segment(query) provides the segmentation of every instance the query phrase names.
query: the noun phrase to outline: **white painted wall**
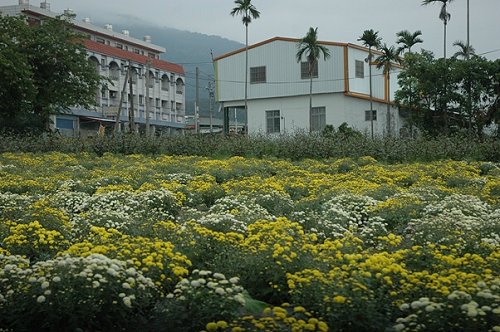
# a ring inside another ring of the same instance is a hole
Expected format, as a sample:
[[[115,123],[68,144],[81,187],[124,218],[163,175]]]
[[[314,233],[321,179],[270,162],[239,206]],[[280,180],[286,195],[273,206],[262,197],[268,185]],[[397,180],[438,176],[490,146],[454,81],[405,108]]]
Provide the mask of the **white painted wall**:
[[[249,49],[249,59],[248,98],[262,98],[292,96],[305,94],[309,94],[309,79],[301,79],[300,64],[296,60],[297,42],[277,40],[257,47]],[[218,82],[218,94],[219,100],[227,101],[244,100],[245,64],[245,51],[217,60]],[[344,91],[344,51],[342,46],[325,45],[330,50],[331,57],[325,62],[322,57],[318,62],[319,77],[313,79],[313,89],[315,93],[337,92]],[[266,83],[260,83],[254,84],[250,83],[250,67],[266,66]]]
[[[266,134],[266,111],[279,110],[282,118],[280,128],[282,133],[286,132],[291,133],[300,130],[309,131],[309,96],[294,96],[296,97],[277,98],[250,100],[248,103],[248,119],[249,133],[254,134],[258,133],[262,134]],[[336,128],[345,122],[350,126],[368,135],[371,131],[370,121],[365,121],[365,110],[369,109],[369,100],[345,96],[342,92],[334,94],[327,94],[315,95],[313,98],[313,107],[326,106],[326,124],[332,125]],[[374,123],[374,135],[384,135],[386,131],[386,115],[387,104],[374,102],[373,107],[377,112],[377,119]],[[397,134],[401,125],[401,120],[398,114],[397,108],[391,106],[392,121]],[[225,107],[239,106],[239,103],[229,102],[224,104]]]
[[[249,67],[266,66],[266,83],[252,84],[248,82],[248,133],[266,133],[266,111],[279,110],[281,118],[281,132],[291,132],[299,130],[309,131],[309,79],[300,79],[300,64],[296,61],[297,41],[277,38],[249,48]],[[313,107],[326,106],[326,123],[336,127],[345,122],[350,126],[368,134],[372,131],[370,121],[365,121],[365,110],[370,110],[369,91],[369,74],[368,63],[364,61],[368,56],[368,50],[353,45],[329,43],[325,43],[332,56],[325,62],[322,57],[318,64],[319,77],[313,79]],[[244,107],[245,51],[216,59],[217,97],[227,107]],[[374,135],[382,135],[386,133],[387,125],[387,104],[374,99],[372,108],[377,111],[377,119],[374,123]],[[373,95],[375,99],[384,100],[386,93],[386,81],[382,70],[372,66],[372,77]],[[393,133],[397,134],[402,123],[397,109],[391,106],[391,118]],[[397,70],[391,73],[390,88],[391,102],[394,98],[394,94],[397,89]],[[361,60],[364,64],[364,78],[355,78],[355,60]],[[348,92],[364,98],[353,97],[345,94],[347,86]],[[347,75],[343,73],[347,67]],[[344,81],[347,76],[348,84]]]

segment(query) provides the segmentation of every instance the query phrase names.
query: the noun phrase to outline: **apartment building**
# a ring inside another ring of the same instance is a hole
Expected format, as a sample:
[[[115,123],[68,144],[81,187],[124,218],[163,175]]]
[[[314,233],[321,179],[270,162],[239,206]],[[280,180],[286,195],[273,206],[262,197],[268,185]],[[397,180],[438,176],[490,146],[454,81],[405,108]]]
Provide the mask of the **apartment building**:
[[[136,125],[135,130],[142,130],[148,122],[153,130],[171,134],[183,131],[185,127],[185,73],[183,67],[160,59],[160,55],[167,51],[164,47],[153,44],[150,36],[145,36],[141,39],[132,37],[128,30],[114,31],[112,25],[107,24],[102,27],[93,24],[90,19],[76,20],[75,15],[70,9],[62,13],[71,21],[73,28],[87,38],[84,42],[88,58],[95,66],[95,70],[102,76],[109,79],[103,88],[96,91],[95,105],[89,109],[74,107],[67,113],[53,116],[53,128],[66,135],[80,135],[84,136],[95,135],[98,129],[104,127],[113,127],[118,116],[121,130],[128,130],[132,118]],[[0,6],[1,15],[26,15],[31,22],[36,23],[48,17],[54,18],[60,15],[51,11],[49,2],[41,2],[39,7],[30,4],[28,0],[19,0],[18,5]],[[128,88],[131,80],[132,89]],[[120,100],[121,108],[119,113]]]
[[[390,72],[390,79],[372,63],[372,103],[370,99],[368,49],[354,44],[331,42],[319,42],[328,49],[331,55],[327,60],[320,58],[313,69],[312,112],[309,108],[309,93],[310,81],[308,64],[304,58],[301,63],[296,60],[299,39],[276,37],[271,39],[249,46],[248,57],[247,129],[249,133],[263,133],[272,134],[299,131],[320,131],[327,125],[339,126],[344,122],[358,130],[370,134],[373,122],[374,135],[387,135],[387,121],[391,121],[392,134],[398,134],[404,123],[404,113],[400,112],[392,103],[395,91],[398,89],[397,78],[399,67]],[[215,58],[216,76],[216,99],[223,104],[225,114],[228,118],[234,113],[244,113],[245,55],[244,48]],[[387,108],[390,102],[390,110],[388,115]]]

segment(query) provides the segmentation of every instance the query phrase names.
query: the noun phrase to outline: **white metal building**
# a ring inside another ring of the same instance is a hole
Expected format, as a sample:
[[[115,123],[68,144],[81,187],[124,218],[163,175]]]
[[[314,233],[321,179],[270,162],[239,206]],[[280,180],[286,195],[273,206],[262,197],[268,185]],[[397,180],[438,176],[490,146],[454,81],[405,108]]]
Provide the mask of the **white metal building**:
[[[298,39],[276,37],[250,46],[248,52],[248,105],[247,124],[249,133],[276,133],[293,132],[298,130],[313,131],[320,131],[327,125],[339,126],[344,122],[362,132],[371,133],[369,85],[368,49],[354,44],[330,42],[319,42],[329,49],[331,56],[325,61],[322,57],[318,60],[317,69],[313,71],[313,109],[311,115],[309,109],[309,77],[307,63],[298,63],[296,58]],[[235,109],[244,114],[245,54],[245,48],[215,58],[217,89],[216,87],[217,100],[223,104],[225,112],[232,114]],[[387,128],[387,107],[389,93],[393,101],[394,93],[398,88],[397,81],[398,68],[392,71],[389,81],[382,71],[372,64],[372,96],[374,115],[374,135],[385,135]],[[391,105],[390,113],[392,133],[398,133],[403,123],[403,119],[395,106]]]
[[[122,104],[120,119],[121,126],[126,130],[129,120],[129,114],[133,101],[134,117],[134,122],[140,126],[146,124],[146,96],[149,96],[149,121],[152,127],[162,131],[175,132],[185,129],[185,73],[183,67],[160,59],[160,55],[166,51],[164,47],[151,43],[151,36],[146,36],[142,39],[132,38],[128,30],[114,31],[112,25],[108,24],[102,27],[92,24],[89,18],[85,18],[81,21],[75,20],[73,11],[67,9],[64,14],[70,19],[74,29],[88,38],[84,42],[89,61],[95,64],[96,71],[101,75],[111,80],[104,88],[96,92],[96,102],[94,107],[90,109],[85,109],[78,107],[73,108],[66,114],[54,116],[54,128],[67,135],[95,135],[99,126],[113,126],[117,116],[121,93],[125,82],[128,65],[132,68],[132,99],[128,85]],[[50,5],[47,1],[41,2],[40,7],[30,5],[28,0],[19,0],[18,5],[0,6],[0,15],[19,15],[23,14],[28,17],[30,23],[36,24],[48,17],[54,18],[59,15],[50,10]]]

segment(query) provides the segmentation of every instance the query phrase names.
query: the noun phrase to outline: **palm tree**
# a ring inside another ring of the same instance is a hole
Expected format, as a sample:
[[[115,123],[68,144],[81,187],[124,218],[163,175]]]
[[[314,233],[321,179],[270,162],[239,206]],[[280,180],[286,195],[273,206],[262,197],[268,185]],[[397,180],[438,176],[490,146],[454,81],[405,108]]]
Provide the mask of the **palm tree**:
[[[469,60],[471,55],[475,57],[475,49],[469,44],[459,40],[454,42],[452,46],[458,46],[459,50],[453,55],[453,58],[457,59],[461,57],[464,60]],[[467,102],[467,113],[469,117],[468,124],[469,134],[472,134],[472,96],[471,91],[472,87],[472,83],[469,76],[466,77]]]
[[[367,60],[369,67],[369,84],[370,106],[370,111],[371,133],[371,138],[374,139],[374,129],[373,114],[372,77],[371,63],[372,55],[372,47],[378,48],[381,42],[381,37],[378,36],[378,31],[376,32],[372,29],[368,30],[365,30],[362,36],[357,40],[363,42],[363,45],[369,49],[369,55]]]
[[[439,18],[443,21],[444,27],[444,59],[446,59],[446,46],[447,28],[447,24],[451,18],[451,14],[447,11],[447,5],[453,1],[454,0],[423,0],[422,4],[425,5],[438,2],[442,3],[441,9],[440,11]]]
[[[468,59],[471,55],[475,55],[475,50],[472,46],[467,44],[462,41],[458,40],[453,43],[453,46],[455,46],[459,47],[459,49],[453,56],[453,58],[457,58],[461,57],[463,59]]]
[[[230,11],[231,16],[242,15],[242,21],[245,26],[246,32],[245,55],[245,87],[244,98],[245,118],[248,119],[247,108],[248,86],[248,25],[251,23],[252,19],[256,19],[260,17],[260,13],[253,4],[251,0],[235,0],[234,2],[236,6]]]
[[[322,54],[325,61],[330,57],[330,53],[328,49],[324,46],[320,44],[317,39],[317,28],[310,27],[308,32],[305,37],[300,40],[297,46],[298,50],[296,54],[297,62],[301,63],[300,62],[305,54],[308,64],[308,72],[310,80],[309,103],[310,125],[311,127],[312,101],[312,88],[313,70],[319,58],[320,58]]]
[[[418,43],[422,43],[424,41],[419,37],[423,34],[422,33],[419,29],[413,33],[412,33],[407,30],[404,30],[397,33],[396,34],[397,38],[397,43],[402,45],[400,48],[401,51],[404,51],[406,48],[410,54],[411,52],[411,48]]]
[[[377,69],[383,68],[383,71],[387,78],[388,84],[388,89],[387,112],[387,133],[390,137],[392,133],[391,122],[391,115],[390,110],[391,106],[390,89],[390,73],[394,66],[396,62],[400,62],[399,50],[392,46],[387,46],[384,42],[384,45],[378,49],[383,53],[375,59]]]
[[[443,22],[444,28],[444,43],[443,41],[444,49],[444,66],[445,70],[444,77],[444,94],[446,97],[447,85],[447,76],[446,55],[447,57],[446,48],[447,24],[451,17],[451,14],[447,10],[447,5],[454,0],[423,0],[422,4],[425,5],[438,2],[442,3],[440,12],[439,17]],[[446,135],[448,132],[448,125],[447,104],[445,100],[442,106],[443,110],[442,111],[443,113],[444,131]]]

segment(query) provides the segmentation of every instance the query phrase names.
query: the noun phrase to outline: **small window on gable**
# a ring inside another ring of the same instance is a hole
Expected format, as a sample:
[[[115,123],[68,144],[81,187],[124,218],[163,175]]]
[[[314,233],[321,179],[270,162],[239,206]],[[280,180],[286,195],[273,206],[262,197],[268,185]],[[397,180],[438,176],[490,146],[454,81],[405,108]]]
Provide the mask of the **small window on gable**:
[[[251,67],[250,70],[250,83],[265,83],[266,81],[266,68],[265,66],[262,66],[258,67]]]
[[[355,77],[358,78],[364,78],[364,62],[359,60],[355,60]]]
[[[309,62],[305,61],[307,62],[301,62],[301,79],[308,79],[310,78],[309,71]],[[311,69],[312,78],[318,78],[318,63],[319,62],[315,61]]]

